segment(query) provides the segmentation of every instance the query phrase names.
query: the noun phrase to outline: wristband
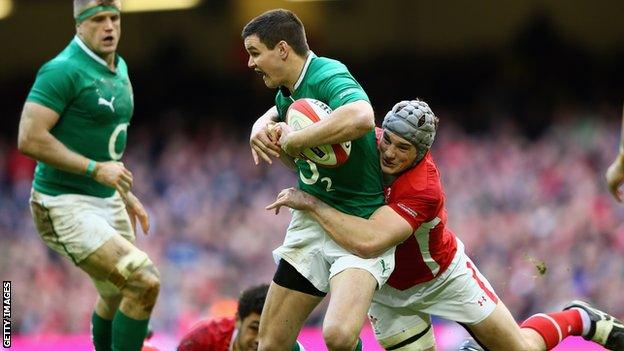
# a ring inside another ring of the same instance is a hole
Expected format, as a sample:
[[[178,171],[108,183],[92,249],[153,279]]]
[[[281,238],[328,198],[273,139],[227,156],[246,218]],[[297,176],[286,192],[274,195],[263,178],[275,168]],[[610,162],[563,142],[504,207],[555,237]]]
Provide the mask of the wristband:
[[[90,159],[85,172],[85,176],[92,177],[94,171],[96,166],[96,161]]]

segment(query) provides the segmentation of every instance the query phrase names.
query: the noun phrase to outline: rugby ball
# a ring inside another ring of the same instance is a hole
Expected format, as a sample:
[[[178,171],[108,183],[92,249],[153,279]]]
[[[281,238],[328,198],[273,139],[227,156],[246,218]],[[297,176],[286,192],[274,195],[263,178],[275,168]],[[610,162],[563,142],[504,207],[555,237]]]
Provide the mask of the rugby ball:
[[[294,101],[290,106],[286,114],[286,123],[294,130],[299,130],[319,121],[329,117],[332,111],[330,107],[321,101],[309,98],[305,98]],[[341,144],[323,145],[304,149],[301,153],[301,157],[313,162],[319,166],[332,168],[337,167],[345,163],[349,156],[351,149],[351,141],[340,143]]]

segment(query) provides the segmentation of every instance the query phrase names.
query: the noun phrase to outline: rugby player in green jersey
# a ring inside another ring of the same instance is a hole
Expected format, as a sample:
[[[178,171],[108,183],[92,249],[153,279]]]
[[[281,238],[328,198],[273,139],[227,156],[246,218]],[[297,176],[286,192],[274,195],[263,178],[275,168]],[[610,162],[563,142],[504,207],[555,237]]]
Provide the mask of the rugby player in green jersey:
[[[21,152],[37,160],[30,203],[33,217],[38,231],[45,244],[70,260],[91,278],[99,294],[92,317],[92,332],[95,350],[140,350],[147,331],[148,321],[159,292],[159,274],[147,255],[135,246],[134,224],[137,218],[145,234],[149,228],[149,219],[143,205],[130,191],[133,181],[132,174],[120,161],[126,145],[127,130],[133,111],[133,95],[126,64],[115,52],[120,35],[120,0],[74,0],[73,6],[76,23],[76,35],[61,53],[41,67],[23,109],[19,127],[18,146]]]
[[[248,66],[261,75],[266,86],[279,89],[273,106],[255,122],[249,139],[255,164],[262,160],[272,164],[271,157],[282,157],[298,171],[299,188],[322,199],[332,206],[353,215],[367,218],[383,204],[382,182],[374,131],[374,114],[367,95],[343,63],[335,60],[317,56],[308,49],[303,23],[291,11],[279,9],[266,12],[250,21],[243,30],[242,37],[249,56]],[[273,252],[278,265],[261,318],[259,334],[259,350],[289,350],[309,314],[330,290],[331,297],[323,325],[323,335],[329,350],[361,350],[361,342],[358,337],[375,289],[380,287],[386,281],[394,266],[394,249],[390,249],[377,258],[365,259],[353,255],[336,244],[310,215],[300,211],[293,211],[292,219],[283,244]],[[332,108],[331,117],[298,131],[293,131],[284,123],[278,123],[279,141],[271,129],[275,123],[284,121],[286,112],[291,103],[299,98],[313,98],[323,102]],[[336,168],[324,168],[298,157],[302,149],[319,145],[339,143],[352,140],[350,156],[346,163]]]

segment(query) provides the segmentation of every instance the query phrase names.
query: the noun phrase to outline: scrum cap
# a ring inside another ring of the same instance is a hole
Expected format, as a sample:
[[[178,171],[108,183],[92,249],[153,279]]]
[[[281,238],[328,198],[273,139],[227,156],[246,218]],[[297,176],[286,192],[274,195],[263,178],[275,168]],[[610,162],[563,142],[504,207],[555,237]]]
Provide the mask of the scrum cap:
[[[405,100],[398,103],[386,114],[383,122],[382,127],[412,143],[416,147],[417,153],[416,161],[420,161],[431,147],[435,138],[438,119],[433,113],[428,104],[423,101],[417,100],[413,100],[409,101]]]

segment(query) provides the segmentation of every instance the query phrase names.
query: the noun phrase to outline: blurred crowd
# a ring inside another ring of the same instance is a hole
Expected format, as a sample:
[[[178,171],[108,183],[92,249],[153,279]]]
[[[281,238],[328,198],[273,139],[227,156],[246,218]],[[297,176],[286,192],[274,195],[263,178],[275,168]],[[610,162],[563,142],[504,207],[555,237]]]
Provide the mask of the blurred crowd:
[[[614,111],[586,111],[582,109],[557,109],[551,117],[555,122],[537,137],[527,139],[510,120],[504,118],[488,132],[468,133],[453,123],[452,112],[433,108],[442,121],[432,152],[441,170],[446,192],[450,226],[465,244],[468,252],[518,319],[522,319],[537,311],[557,310],[572,297],[588,298],[619,317],[624,315],[624,252],[624,209],[609,196],[604,180],[604,171],[616,153],[619,135],[619,122]],[[137,245],[147,252],[160,270],[162,277],[161,295],[152,318],[153,329],[179,335],[198,318],[232,311],[231,301],[247,286],[271,280],[275,267],[271,252],[282,240],[289,218],[288,210],[277,215],[263,210],[281,189],[296,184],[295,174],[278,164],[254,166],[245,137],[206,122],[190,129],[176,127],[176,114],[172,114],[157,126],[141,126],[130,130],[128,147],[123,160],[134,176],[134,191],[148,208],[152,226],[148,236],[137,233]],[[58,255],[48,250],[38,237],[29,212],[28,200],[34,163],[17,152],[12,140],[0,139],[0,221],[0,276],[13,282],[13,328],[18,334],[86,332],[96,294],[87,277]]]

